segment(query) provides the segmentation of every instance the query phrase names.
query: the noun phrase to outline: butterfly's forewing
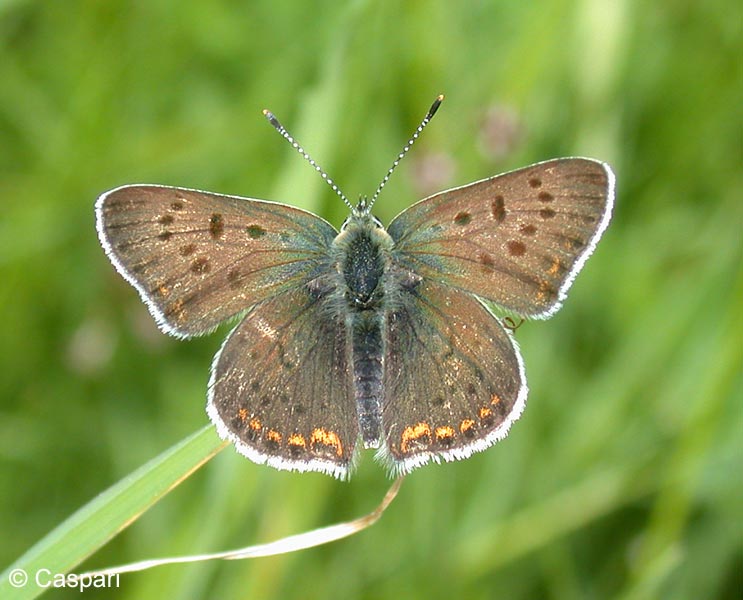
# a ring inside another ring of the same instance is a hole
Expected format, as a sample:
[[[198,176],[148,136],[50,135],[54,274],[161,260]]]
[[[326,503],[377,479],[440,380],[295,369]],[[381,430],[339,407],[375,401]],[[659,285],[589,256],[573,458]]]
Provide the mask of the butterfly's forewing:
[[[349,474],[358,434],[358,428],[349,360],[350,350],[344,317],[329,305],[332,286],[323,286],[320,279],[274,296],[254,307],[228,337],[214,361],[209,389],[208,413],[222,437],[230,439],[241,453],[257,463],[267,463],[277,468],[301,471],[321,471],[343,479]]]
[[[162,329],[169,333],[184,337],[205,333],[226,319],[246,309],[270,295],[295,286],[315,276],[327,253],[327,248],[337,233],[327,222],[305,211],[276,203],[178,188],[150,185],[132,185],[115,189],[102,195],[96,203],[97,226],[101,243],[117,269],[138,291]]]
[[[506,435],[511,424],[523,411],[527,390],[522,361],[514,341],[489,310],[478,300],[469,294],[431,281],[421,280],[417,286],[403,288],[387,318],[384,387],[382,417],[385,440],[382,455],[396,473],[404,473],[431,460],[449,460],[462,459],[489,446]]]
[[[562,158],[537,164],[432,196],[410,207],[395,218],[388,229],[396,244],[396,254],[401,266],[427,279],[438,281],[476,294],[522,316],[545,318],[551,316],[559,307],[572,281],[607,226],[611,213],[614,191],[614,177],[607,164],[583,158]]]

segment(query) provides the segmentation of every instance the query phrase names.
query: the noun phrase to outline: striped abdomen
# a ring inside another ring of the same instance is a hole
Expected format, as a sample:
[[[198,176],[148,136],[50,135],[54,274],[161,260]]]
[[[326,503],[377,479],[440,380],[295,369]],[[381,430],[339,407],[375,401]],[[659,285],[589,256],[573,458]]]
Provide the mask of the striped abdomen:
[[[380,439],[383,366],[383,345],[382,334],[384,319],[382,311],[361,311],[353,314],[351,323],[353,366],[353,379],[360,432],[365,447],[377,447]]]

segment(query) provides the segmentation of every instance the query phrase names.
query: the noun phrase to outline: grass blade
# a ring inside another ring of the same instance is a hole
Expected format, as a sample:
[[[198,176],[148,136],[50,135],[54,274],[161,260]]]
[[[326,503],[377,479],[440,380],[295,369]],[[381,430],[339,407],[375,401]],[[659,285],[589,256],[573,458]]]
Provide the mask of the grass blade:
[[[34,598],[47,589],[36,584],[35,576],[39,571],[46,568],[52,575],[45,575],[42,584],[55,574],[68,572],[133,522],[191,474],[228,444],[218,439],[212,426],[207,426],[173,446],[135,471],[96,497],[72,515],[31,548],[3,573],[0,580],[0,597],[8,599],[23,599]],[[15,588],[10,581],[21,582],[23,577],[19,570],[26,574],[28,582]]]

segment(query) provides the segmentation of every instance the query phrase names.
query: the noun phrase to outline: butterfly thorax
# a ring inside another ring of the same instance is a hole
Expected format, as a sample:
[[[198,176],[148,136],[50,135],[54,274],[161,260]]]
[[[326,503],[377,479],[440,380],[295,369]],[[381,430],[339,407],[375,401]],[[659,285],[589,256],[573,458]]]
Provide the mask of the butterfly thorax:
[[[389,262],[389,253],[394,243],[376,218],[368,214],[353,214],[346,222],[333,244],[336,251],[338,270],[342,276],[345,289],[345,299],[351,311],[363,311],[381,308],[384,296],[383,281],[386,267]]]

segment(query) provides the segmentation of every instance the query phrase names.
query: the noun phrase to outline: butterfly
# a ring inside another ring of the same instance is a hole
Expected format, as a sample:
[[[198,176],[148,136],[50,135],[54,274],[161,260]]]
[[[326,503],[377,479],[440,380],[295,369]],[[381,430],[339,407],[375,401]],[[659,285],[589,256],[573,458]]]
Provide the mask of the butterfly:
[[[569,287],[609,223],[614,197],[614,176],[608,164],[587,158],[557,158],[435,194],[408,207],[385,227],[370,211],[385,182],[441,104],[440,95],[372,197],[353,206],[272,115],[264,111],[269,120],[319,172],[351,209],[340,230],[312,213],[280,203],[160,185],[125,185],[102,194],[96,202],[97,231],[104,250],[118,271],[137,290],[162,330],[181,339],[206,334],[228,319],[244,314],[213,359],[206,410],[221,437],[254,462],[292,471],[318,471],[343,479],[351,474],[361,447],[378,449],[377,456],[393,474],[404,474],[431,461],[464,459],[503,438],[524,409],[527,387],[523,361],[511,331],[493,312],[491,304],[523,318],[547,319],[559,309]]]

